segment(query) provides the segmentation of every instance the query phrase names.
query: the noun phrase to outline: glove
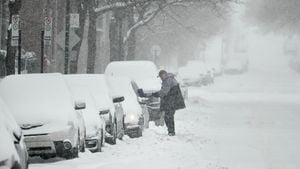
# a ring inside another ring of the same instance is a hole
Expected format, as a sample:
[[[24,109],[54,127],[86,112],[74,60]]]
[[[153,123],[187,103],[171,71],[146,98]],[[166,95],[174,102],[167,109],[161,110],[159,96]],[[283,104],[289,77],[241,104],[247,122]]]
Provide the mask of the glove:
[[[144,89],[138,89],[137,92],[140,98],[141,97],[146,97],[146,95],[143,90]]]
[[[156,92],[151,94],[153,95],[151,96],[156,97],[160,97],[160,93],[158,92]]]

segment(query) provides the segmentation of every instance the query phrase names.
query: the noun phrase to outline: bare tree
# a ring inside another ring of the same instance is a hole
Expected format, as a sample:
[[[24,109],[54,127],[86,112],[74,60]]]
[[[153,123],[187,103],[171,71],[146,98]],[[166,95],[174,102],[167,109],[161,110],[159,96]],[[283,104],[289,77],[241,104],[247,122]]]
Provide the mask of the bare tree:
[[[300,23],[300,0],[251,0],[246,3],[246,13],[245,17],[247,17],[254,24],[258,25],[266,31],[276,31],[294,33],[299,33]]]

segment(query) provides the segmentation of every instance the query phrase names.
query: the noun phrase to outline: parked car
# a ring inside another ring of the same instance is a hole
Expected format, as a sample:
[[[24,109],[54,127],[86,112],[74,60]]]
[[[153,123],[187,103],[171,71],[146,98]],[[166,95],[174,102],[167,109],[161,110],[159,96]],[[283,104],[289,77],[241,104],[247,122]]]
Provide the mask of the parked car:
[[[225,73],[230,74],[241,74],[247,72],[248,68],[248,60],[243,58],[239,59],[236,58],[234,61],[233,59],[228,61],[225,66]]]
[[[73,101],[68,87],[61,74],[28,74],[26,75],[11,75],[3,79],[0,85],[0,94],[15,118],[17,122],[21,127],[24,134],[24,140],[28,150],[29,156],[39,156],[45,159],[56,156],[63,157],[68,159],[78,157],[78,153],[84,146],[85,135],[84,126],[80,126],[83,117],[74,110],[85,109],[85,104],[77,101]]]
[[[21,129],[18,125],[6,106],[2,100],[1,98],[0,100],[0,133],[1,137],[0,142],[0,168],[7,169],[27,169],[28,167],[28,155]]]
[[[131,137],[141,137],[143,132],[144,126],[148,127],[147,126],[149,122],[149,114],[148,110],[146,106],[141,106],[138,101],[138,98],[133,88],[131,80],[127,77],[109,77],[108,80],[110,88],[113,94],[117,95],[121,95],[125,97],[125,99],[123,103],[122,104],[125,115],[124,123],[125,125],[125,134],[129,135]]]
[[[77,85],[84,86],[90,91],[93,98],[95,102],[96,110],[101,113],[105,120],[105,125],[106,135],[105,137],[107,142],[114,144],[116,143],[116,139],[122,139],[124,132],[124,114],[121,103],[125,98],[121,96],[112,97],[109,90],[105,76],[102,74],[95,74],[91,75],[85,74],[79,74],[77,75],[70,75],[64,76],[69,80],[71,80],[73,85]]]
[[[211,71],[212,69],[213,76],[216,77],[221,76],[223,73],[223,66],[222,68],[221,64],[217,63],[208,63],[207,66]]]
[[[83,111],[83,115],[86,126],[86,138],[85,140],[86,144],[86,148],[87,148],[92,152],[101,152],[105,141],[105,120],[103,116],[101,116],[109,112],[105,111],[106,112],[98,112],[96,108],[95,101],[92,96],[90,91],[84,86],[77,86],[72,84],[72,79],[66,81],[68,82],[68,83],[74,96],[75,100],[81,100],[81,101],[86,103],[86,109],[80,111]]]
[[[178,76],[177,74],[178,80],[183,86],[201,86],[202,80],[201,76],[199,76],[199,75],[196,71],[191,68],[184,66],[185,67],[180,67],[178,70]]]
[[[135,89],[136,94],[138,89],[144,89],[142,90],[146,93],[144,94],[150,94],[159,91],[161,87],[161,82],[159,78],[157,78],[158,72],[157,68],[153,62],[149,61],[121,61],[119,62],[112,62],[107,66],[105,71],[105,75],[109,77],[112,76],[121,76],[130,78],[133,82],[134,81],[137,85]],[[151,121],[155,121],[156,125],[164,125],[164,124],[163,112],[160,111],[160,99],[155,97],[150,96],[147,100],[147,106],[149,113],[149,120]]]

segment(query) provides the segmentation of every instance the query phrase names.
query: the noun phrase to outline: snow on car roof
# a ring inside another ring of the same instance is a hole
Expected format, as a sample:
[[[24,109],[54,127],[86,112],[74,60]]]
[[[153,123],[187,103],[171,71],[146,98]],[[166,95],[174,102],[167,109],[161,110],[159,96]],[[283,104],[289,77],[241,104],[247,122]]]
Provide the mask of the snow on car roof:
[[[49,123],[57,122],[68,121],[71,116],[74,112],[74,105],[71,95],[67,86],[61,74],[28,74],[26,75],[12,75],[4,78],[0,85],[0,94],[7,105],[10,109],[16,120],[20,125],[24,124]]]
[[[137,96],[131,85],[131,80],[127,77],[107,77],[110,89],[111,90],[113,94],[118,95],[124,96],[125,98],[125,99],[122,103],[123,108],[125,113],[138,113],[138,114],[142,113],[142,109],[137,100]],[[120,85],[121,84],[123,85]]]
[[[111,76],[126,76],[132,79],[133,80],[141,80],[151,78],[156,78],[158,74],[157,68],[156,67],[154,63],[150,61],[120,61],[116,62],[112,62],[106,67],[105,74]]]
[[[112,98],[109,91],[106,80],[105,76],[102,74],[78,74],[76,75],[66,75],[64,76],[68,83],[68,84],[73,85],[77,85],[86,86],[91,93],[94,99],[95,99],[95,103],[98,110],[98,111],[102,110],[109,109],[112,111],[114,110],[114,106],[112,102]]]
[[[140,89],[141,88],[142,88],[146,91],[156,91],[160,90],[160,81],[157,77],[158,73],[157,69],[154,63],[150,61],[119,61],[117,62],[112,62],[106,67],[105,74],[107,76],[119,76],[128,77],[132,80],[136,82]]]

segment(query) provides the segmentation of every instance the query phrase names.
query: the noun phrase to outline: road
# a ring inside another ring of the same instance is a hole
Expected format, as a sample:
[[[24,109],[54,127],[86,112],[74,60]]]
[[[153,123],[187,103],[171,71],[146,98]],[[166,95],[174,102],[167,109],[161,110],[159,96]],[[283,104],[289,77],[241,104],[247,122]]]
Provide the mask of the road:
[[[109,169],[122,169],[126,168],[135,169],[246,169],[298,169],[300,165],[300,149],[299,145],[300,139],[300,75],[290,71],[282,72],[266,72],[261,70],[243,75],[230,76],[226,75],[216,79],[216,85],[200,88],[189,88],[190,95],[187,109],[176,112],[176,137],[167,136],[166,127],[157,127],[152,124],[144,133],[143,138],[133,139],[126,137],[113,146],[107,144],[102,153],[92,154],[88,152],[80,154],[80,158],[72,160],[53,159],[48,161],[42,161],[38,159],[31,159],[34,163],[30,165],[30,169],[98,169],[102,168]]]

